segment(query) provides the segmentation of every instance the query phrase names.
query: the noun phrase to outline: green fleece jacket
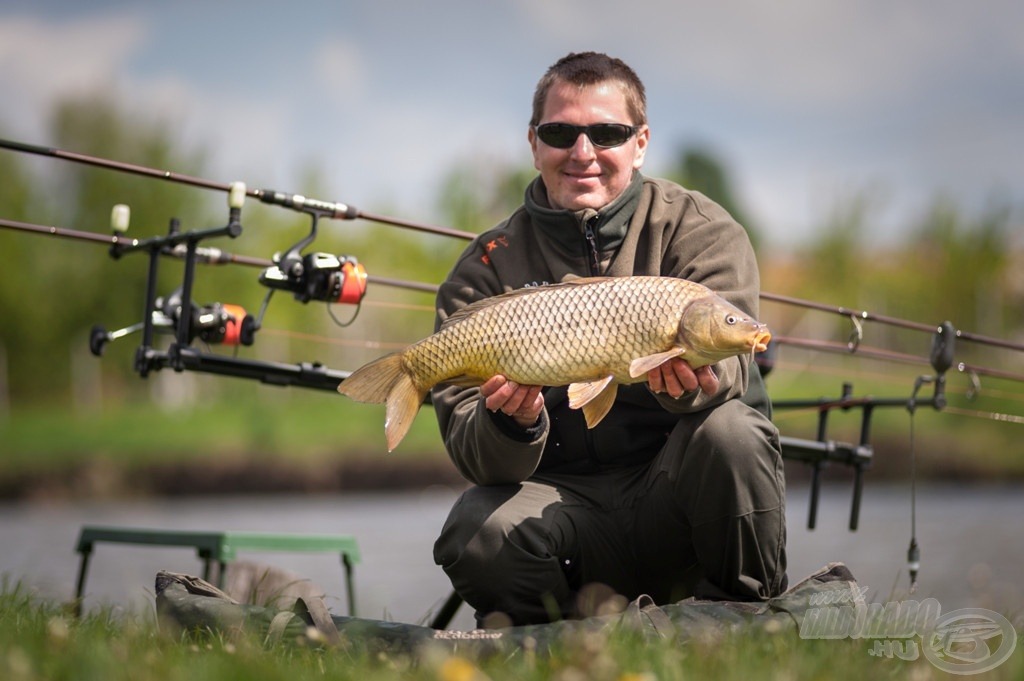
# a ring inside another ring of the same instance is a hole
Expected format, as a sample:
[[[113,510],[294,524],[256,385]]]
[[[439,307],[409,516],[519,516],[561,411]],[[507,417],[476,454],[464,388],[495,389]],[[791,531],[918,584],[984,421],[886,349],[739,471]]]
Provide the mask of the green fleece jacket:
[[[571,276],[662,275],[682,278],[703,284],[757,318],[760,273],[746,231],[722,208],[701,194],[665,180],[647,178],[636,172],[631,184],[621,196],[599,211],[552,210],[539,177],[527,187],[524,204],[502,224],[476,238],[461,256],[437,295],[437,329],[453,312],[476,300],[524,287],[560,282]],[[756,368],[751,371],[749,357],[732,357],[714,366],[722,387],[712,396],[697,390],[674,399],[664,394],[654,395],[644,382],[620,387],[610,414],[594,429],[587,429],[581,411],[569,409],[565,387],[544,389],[545,409],[536,425],[524,430],[503,414],[487,411],[478,389],[441,385],[432,390],[432,399],[448,453],[463,476],[478,485],[515,483],[545,472],[583,473],[645,462],[656,456],[680,415],[711,408],[727,400],[744,397],[751,382],[757,388],[744,400],[767,412],[767,399]]]

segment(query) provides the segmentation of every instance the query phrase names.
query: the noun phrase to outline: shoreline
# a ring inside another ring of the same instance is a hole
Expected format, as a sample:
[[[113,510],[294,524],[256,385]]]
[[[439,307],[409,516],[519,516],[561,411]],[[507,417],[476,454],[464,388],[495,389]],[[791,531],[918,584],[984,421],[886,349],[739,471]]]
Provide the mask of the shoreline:
[[[102,458],[84,458],[74,465],[56,470],[0,471],[0,502],[16,502],[177,497],[222,495],[227,496],[278,494],[323,494],[354,491],[379,492],[421,489],[440,485],[458,491],[469,485],[446,456],[392,458],[367,455],[355,455],[336,460],[295,461],[263,456],[234,457],[213,461],[173,460],[146,465],[122,466]],[[964,483],[1024,481],[1024,476],[972,465],[965,459],[945,459],[918,466],[917,478],[921,482],[947,482]],[[877,457],[864,472],[864,483],[910,480],[909,471],[905,463]],[[832,463],[823,468],[821,479],[823,485],[845,485],[853,483],[853,470],[847,466]],[[798,486],[808,484],[811,478],[811,467],[787,458],[785,465],[787,483]]]

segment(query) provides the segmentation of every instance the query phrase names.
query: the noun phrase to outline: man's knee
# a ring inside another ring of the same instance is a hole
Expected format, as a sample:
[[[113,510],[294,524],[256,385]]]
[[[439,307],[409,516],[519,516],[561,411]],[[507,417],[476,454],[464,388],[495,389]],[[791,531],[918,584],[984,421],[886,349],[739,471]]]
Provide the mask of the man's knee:
[[[485,554],[495,555],[508,538],[514,524],[498,510],[512,497],[519,486],[501,486],[497,487],[471,487],[464,492],[453,507],[434,546],[434,562],[447,569],[463,558],[471,544],[478,560],[485,560]]]
[[[568,586],[558,560],[549,547],[551,515],[555,513],[553,501],[558,495],[550,488],[530,483],[506,487],[477,487],[467,490],[453,508],[434,548],[434,561],[442,566],[456,590],[478,612],[478,619],[491,612],[500,611],[508,614],[514,623],[528,623],[550,619],[552,606],[560,612],[568,597]]]
[[[712,467],[723,470],[755,474],[766,469],[774,470],[781,459],[777,428],[763,414],[737,400],[731,400],[715,408],[683,418],[672,432],[666,447],[668,457],[681,459],[675,466],[685,466],[690,469]]]
[[[676,496],[686,504],[690,522],[699,522],[702,518],[727,512],[733,515],[782,506],[785,485],[777,429],[762,413],[736,400],[732,400],[713,409],[682,418],[671,435],[661,455],[660,471],[667,472]]]
[[[528,481],[516,485],[473,487],[465,491],[452,509],[439,537],[435,544],[435,562],[442,566],[450,566],[457,560],[471,561],[484,566],[489,562],[510,554],[505,549],[513,545],[521,554],[546,557],[558,548],[551,546],[553,528],[557,523],[556,517],[562,501],[561,494],[555,487]]]

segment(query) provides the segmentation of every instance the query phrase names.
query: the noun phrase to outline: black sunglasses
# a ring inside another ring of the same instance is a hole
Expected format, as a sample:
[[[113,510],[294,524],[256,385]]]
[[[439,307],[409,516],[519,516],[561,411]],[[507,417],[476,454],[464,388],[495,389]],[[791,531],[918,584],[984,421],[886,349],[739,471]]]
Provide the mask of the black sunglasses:
[[[638,127],[615,123],[600,123],[587,126],[579,126],[566,123],[547,123],[534,127],[535,131],[540,140],[549,146],[560,149],[567,149],[573,147],[581,133],[586,134],[594,146],[602,148],[612,148],[622,145],[637,132]]]

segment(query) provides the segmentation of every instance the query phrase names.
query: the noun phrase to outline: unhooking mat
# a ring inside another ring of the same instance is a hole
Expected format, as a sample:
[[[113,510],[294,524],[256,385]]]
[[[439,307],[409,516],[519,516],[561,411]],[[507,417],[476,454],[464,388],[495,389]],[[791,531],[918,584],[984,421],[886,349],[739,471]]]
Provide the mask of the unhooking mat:
[[[227,635],[246,633],[262,637],[266,643],[312,638],[329,645],[343,644],[374,650],[412,650],[427,644],[483,654],[490,652],[506,652],[525,646],[540,652],[567,635],[596,631],[622,631],[653,639],[687,640],[708,632],[762,626],[771,631],[799,631],[805,615],[820,603],[854,603],[864,599],[851,572],[841,563],[831,563],[777,597],[760,603],[688,599],[659,607],[646,595],[632,601],[622,613],[546,624],[471,631],[437,630],[424,626],[329,614],[321,598],[299,597],[290,610],[240,603],[199,577],[161,571],[156,578],[156,607],[161,626]]]

